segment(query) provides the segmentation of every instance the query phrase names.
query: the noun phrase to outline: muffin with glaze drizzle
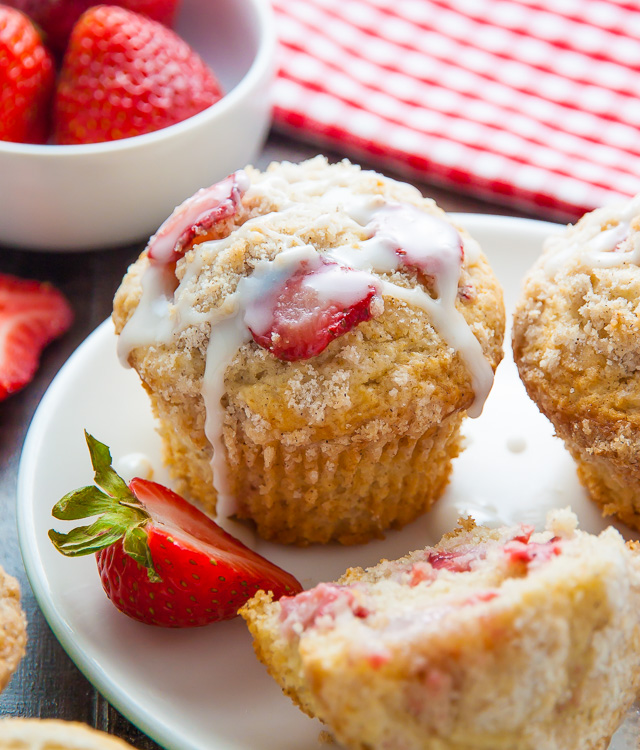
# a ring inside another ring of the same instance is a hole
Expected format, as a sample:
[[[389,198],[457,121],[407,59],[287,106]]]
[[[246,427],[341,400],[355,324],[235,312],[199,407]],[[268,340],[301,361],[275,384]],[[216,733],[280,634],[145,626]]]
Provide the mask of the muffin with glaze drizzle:
[[[375,750],[603,750],[635,698],[640,682],[640,550],[611,527],[597,537],[577,530],[575,515],[564,509],[551,515],[545,532],[535,533],[528,525],[495,529],[476,527],[469,518],[437,544],[365,570],[352,568],[335,583],[322,583],[295,596],[275,600],[262,590],[240,610],[253,635],[256,653],[282,688],[305,712],[324,721],[346,748]]]
[[[159,419],[167,463],[185,492],[213,514],[253,520],[261,537],[284,543],[360,543],[381,535],[385,529],[402,526],[427,510],[443,491],[460,444],[459,426],[466,413],[478,414],[491,387],[494,370],[502,356],[504,315],[501,290],[475,240],[449,222],[443,212],[414,188],[345,162],[329,165],[322,156],[300,164],[272,164],[264,173],[248,167],[183,203],[161,227],[126,276],[114,299],[114,318],[121,360],[137,369]]]
[[[591,496],[607,514],[613,514],[636,528],[640,528],[640,200],[640,196],[623,205],[597,210],[586,215],[574,226],[547,241],[544,252],[525,280],[522,296],[515,313],[513,339],[514,354],[521,377],[530,396],[552,423],[577,463],[579,477]]]

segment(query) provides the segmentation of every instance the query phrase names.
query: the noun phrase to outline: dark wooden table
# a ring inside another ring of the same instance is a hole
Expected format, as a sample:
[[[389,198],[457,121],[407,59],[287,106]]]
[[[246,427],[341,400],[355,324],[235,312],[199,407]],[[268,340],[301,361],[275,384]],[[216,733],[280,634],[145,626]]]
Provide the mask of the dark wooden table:
[[[159,747],[134,727],[103,698],[83,676],[66,654],[49,628],[30,589],[23,566],[17,539],[15,506],[18,467],[22,445],[30,422],[40,400],[57,371],[76,348],[111,312],[112,298],[128,265],[137,257],[144,244],[113,250],[79,253],[45,253],[0,249],[0,272],[49,281],[64,292],[73,305],[76,317],[72,330],[46,350],[34,381],[21,392],[0,403],[0,566],[19,579],[23,594],[23,605],[29,621],[29,643],[26,657],[7,688],[0,697],[0,715],[27,717],[59,718],[84,722],[121,737],[140,749],[149,750]],[[423,193],[434,197],[445,210],[495,214],[526,215],[510,209],[453,193],[431,185],[417,184]],[[272,134],[255,164],[262,169],[271,161],[285,159],[296,161],[315,155],[320,149],[295,142],[283,136]],[[329,159],[343,156],[329,153]],[[540,215],[532,218],[550,218]]]

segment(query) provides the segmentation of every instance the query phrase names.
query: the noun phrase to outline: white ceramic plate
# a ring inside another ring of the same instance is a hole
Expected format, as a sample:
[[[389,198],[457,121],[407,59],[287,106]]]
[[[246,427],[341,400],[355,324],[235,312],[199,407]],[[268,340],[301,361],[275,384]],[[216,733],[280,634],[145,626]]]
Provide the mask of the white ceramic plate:
[[[146,397],[134,372],[119,367],[111,321],[107,321],[90,336],[65,365],[42,400],[29,431],[20,468],[18,521],[21,547],[31,584],[47,619],[65,649],[91,682],[127,717],[159,743],[172,750],[303,750],[317,747],[321,723],[306,717],[285,698],[254,657],[247,628],[240,619],[193,630],[171,631],[140,625],[117,612],[103,594],[93,558],[67,559],[56,553],[46,535],[53,522],[49,510],[66,491],[92,482],[92,473],[83,435],[84,428],[111,447],[115,461],[140,450],[152,459],[159,482],[167,480],[160,464],[160,449]],[[467,449],[455,463],[451,484],[433,511],[400,532],[390,532],[385,540],[361,546],[289,549],[253,540],[257,550],[295,574],[306,587],[339,576],[349,565],[374,565],[381,557],[394,558],[435,541],[455,526],[457,515],[466,512],[486,523],[522,521],[542,525],[548,508],[572,505],[585,529],[596,533],[606,525],[577,482],[573,463],[549,425],[526,395],[510,356],[507,337],[505,361],[500,365],[493,391],[480,418],[466,421]],[[508,311],[514,306],[523,275],[539,252],[544,238],[559,227],[547,223],[493,216],[461,215],[457,218],[481,243],[503,285]],[[637,747],[634,713],[611,745],[616,750]]]

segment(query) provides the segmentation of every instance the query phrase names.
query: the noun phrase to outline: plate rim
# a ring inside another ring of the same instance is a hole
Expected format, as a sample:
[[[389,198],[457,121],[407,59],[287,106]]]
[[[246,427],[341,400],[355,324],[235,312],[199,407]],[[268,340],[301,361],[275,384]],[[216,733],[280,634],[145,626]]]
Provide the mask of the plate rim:
[[[58,612],[47,585],[48,579],[37,555],[37,539],[30,537],[34,518],[32,501],[38,456],[43,441],[40,424],[46,422],[50,412],[57,403],[57,393],[63,387],[67,372],[80,357],[104,335],[105,328],[113,325],[110,316],[89,334],[64,363],[50,384],[37,407],[29,426],[23,445],[19,462],[16,496],[16,514],[19,546],[28,580],[38,605],[56,638],[69,657],[92,685],[124,716],[141,731],[167,750],[189,750],[196,747],[190,740],[176,736],[177,732],[162,722],[154,722],[147,709],[117,683],[110,679],[107,672],[96,664],[92,657],[74,643],[68,623]],[[565,226],[554,222],[505,215],[458,212],[447,212],[448,216],[466,228],[473,237],[475,229],[492,230],[506,234],[529,229],[541,240]]]

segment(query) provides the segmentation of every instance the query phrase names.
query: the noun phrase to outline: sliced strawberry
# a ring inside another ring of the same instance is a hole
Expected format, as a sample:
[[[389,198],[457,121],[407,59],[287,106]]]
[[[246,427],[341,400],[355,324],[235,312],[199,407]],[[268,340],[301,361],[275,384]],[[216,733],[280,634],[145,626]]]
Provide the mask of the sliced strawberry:
[[[57,53],[63,53],[74,25],[82,13],[97,3],[92,0],[3,0],[6,5],[19,9],[33,20],[45,32],[47,45]],[[124,7],[131,11],[142,14],[169,27],[173,25],[178,5],[178,0],[112,0],[111,4]]]
[[[26,280],[7,275],[0,274],[0,399],[4,399],[30,382],[36,371],[42,350],[51,341],[65,332],[71,326],[73,315],[69,304],[61,293],[49,284],[31,280]]]
[[[187,43],[166,27],[141,15],[116,6],[100,5],[86,11],[75,25],[64,57],[57,88],[54,111],[55,141],[61,144],[83,144],[115,140],[152,132],[182,121],[206,109],[221,98],[222,90],[212,71]]]
[[[0,140],[13,142],[34,143],[45,143],[49,136],[50,122],[50,106],[54,91],[55,70],[52,56],[44,46],[38,32],[28,18],[18,10],[0,4]]]
[[[263,331],[250,326],[250,331],[256,343],[284,361],[292,361],[310,358],[319,354],[336,338],[352,330],[356,325],[373,317],[372,301],[380,294],[370,276],[335,263],[325,263],[310,269],[304,265],[290,276],[276,293],[273,303],[271,319]],[[329,295],[318,291],[318,282],[326,288],[326,279],[320,277],[330,274],[333,290]]]
[[[128,487],[112,468],[109,448],[86,434],[95,475],[96,486],[85,487],[67,494],[54,507],[53,514],[57,519],[70,520],[100,515],[91,526],[78,527],[66,534],[50,531],[49,536],[57,549],[68,557],[96,553],[98,568],[105,592],[119,610],[131,617],[144,623],[168,627],[185,627],[198,626],[234,617],[240,607],[260,589],[272,590],[275,599],[300,592],[302,588],[294,577],[244,545],[175,493],[159,484],[138,478],[133,479]]]
[[[241,200],[249,185],[248,179],[245,173],[240,170],[208,188],[203,188],[178,206],[150,240],[147,247],[150,260],[164,264],[175,263],[196,240],[200,242],[207,239],[224,237],[230,230],[232,224],[227,221],[236,215],[241,205]]]

